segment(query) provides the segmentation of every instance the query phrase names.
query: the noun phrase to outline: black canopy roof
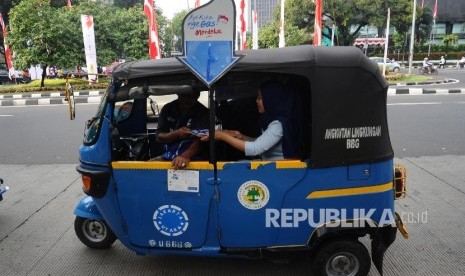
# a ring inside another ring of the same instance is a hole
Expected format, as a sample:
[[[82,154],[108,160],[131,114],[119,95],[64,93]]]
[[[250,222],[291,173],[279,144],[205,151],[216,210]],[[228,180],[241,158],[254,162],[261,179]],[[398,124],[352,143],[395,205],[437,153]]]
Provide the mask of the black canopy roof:
[[[304,123],[310,134],[305,137],[307,145],[311,145],[306,152],[305,158],[310,158],[312,166],[331,166],[339,164],[348,164],[372,162],[392,158],[393,154],[388,131],[386,111],[386,99],[388,84],[380,72],[377,65],[368,59],[357,47],[329,47],[298,46],[275,49],[266,49],[242,51],[235,52],[245,57],[216,83],[217,90],[229,90],[228,95],[248,94],[255,95],[257,85],[266,77],[272,78],[276,74],[282,74],[300,76],[307,80],[309,85],[301,85],[302,103],[307,119]],[[113,72],[113,78],[127,80],[126,86],[121,92],[128,91],[131,87],[146,84],[191,84],[195,76],[182,64],[173,57],[159,60],[149,60],[129,62],[117,66]]]

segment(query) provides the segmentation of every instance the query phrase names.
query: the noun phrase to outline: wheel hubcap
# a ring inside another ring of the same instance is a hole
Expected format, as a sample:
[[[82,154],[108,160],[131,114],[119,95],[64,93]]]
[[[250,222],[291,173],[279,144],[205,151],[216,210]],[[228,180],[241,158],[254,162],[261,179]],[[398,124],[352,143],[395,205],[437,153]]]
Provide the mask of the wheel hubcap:
[[[346,252],[340,253],[335,255],[329,259],[327,263],[326,268],[327,275],[336,276],[344,275],[345,276],[354,276],[358,272],[360,265],[357,259],[353,254]]]
[[[90,240],[94,242],[100,242],[104,240],[107,232],[105,224],[103,222],[96,220],[86,220],[86,221],[83,226],[83,232],[86,237]]]

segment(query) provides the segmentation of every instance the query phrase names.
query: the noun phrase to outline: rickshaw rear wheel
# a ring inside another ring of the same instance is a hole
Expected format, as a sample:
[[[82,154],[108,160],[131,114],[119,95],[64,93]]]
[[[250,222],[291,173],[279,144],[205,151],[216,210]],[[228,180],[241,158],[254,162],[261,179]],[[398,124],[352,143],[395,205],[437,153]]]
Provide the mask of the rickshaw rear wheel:
[[[366,247],[357,240],[355,239],[340,239],[338,240],[331,240],[324,243],[313,255],[311,267],[315,276],[321,276],[325,275],[332,276],[338,275],[353,276],[366,276],[369,272],[371,265],[371,261],[369,253]]]
[[[83,243],[87,246],[94,249],[105,249],[110,248],[117,238],[112,231],[104,221],[100,220],[91,219],[80,217],[76,217],[74,225],[75,231],[77,236],[80,240]]]

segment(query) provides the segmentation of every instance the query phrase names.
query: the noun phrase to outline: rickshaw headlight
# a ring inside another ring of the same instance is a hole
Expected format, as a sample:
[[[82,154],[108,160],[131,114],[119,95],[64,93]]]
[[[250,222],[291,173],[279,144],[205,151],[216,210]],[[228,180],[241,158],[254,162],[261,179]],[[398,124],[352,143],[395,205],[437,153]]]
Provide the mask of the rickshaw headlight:
[[[406,180],[407,176],[406,169],[405,167],[399,164],[396,164],[394,168],[394,195],[395,199],[405,198],[406,194]]]

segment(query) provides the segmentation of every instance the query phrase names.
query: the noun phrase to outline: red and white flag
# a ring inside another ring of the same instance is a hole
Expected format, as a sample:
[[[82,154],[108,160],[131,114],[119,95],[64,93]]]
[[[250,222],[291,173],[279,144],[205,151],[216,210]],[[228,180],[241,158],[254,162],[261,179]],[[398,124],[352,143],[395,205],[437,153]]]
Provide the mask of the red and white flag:
[[[198,8],[200,5],[200,0],[196,0],[195,3],[195,8]]]
[[[7,67],[9,74],[9,78],[12,79],[12,77],[15,77],[15,72],[11,56],[11,51],[7,43],[7,29],[2,16],[0,13],[0,23],[2,30],[4,41],[4,45],[5,59]]]
[[[435,2],[433,13],[433,19],[435,23],[437,19],[437,0]]]
[[[67,0],[67,7],[70,8],[71,8],[72,4],[71,6],[71,0]]]
[[[284,18],[285,6],[285,0],[281,0],[280,12],[280,16],[279,29],[280,29],[279,36],[279,47],[285,47],[285,41],[284,28],[285,16]]]
[[[240,48],[241,50],[245,50],[247,49],[246,36],[247,24],[245,12],[246,12],[246,5],[245,0],[241,0],[240,5],[240,42],[241,40]]]
[[[149,53],[150,59],[161,59],[161,54],[159,44],[156,15],[155,8],[154,0],[145,0],[144,3],[144,12],[149,22],[149,38],[148,42],[149,46]]]
[[[315,11],[314,30],[313,45],[320,46],[322,45],[322,0],[315,0]]]
[[[258,49],[258,18],[257,14],[255,10],[253,10],[252,13],[252,18],[253,22],[252,27],[252,48],[254,49]]]

